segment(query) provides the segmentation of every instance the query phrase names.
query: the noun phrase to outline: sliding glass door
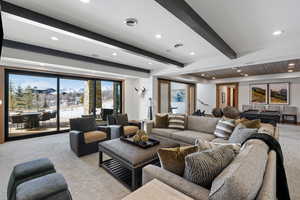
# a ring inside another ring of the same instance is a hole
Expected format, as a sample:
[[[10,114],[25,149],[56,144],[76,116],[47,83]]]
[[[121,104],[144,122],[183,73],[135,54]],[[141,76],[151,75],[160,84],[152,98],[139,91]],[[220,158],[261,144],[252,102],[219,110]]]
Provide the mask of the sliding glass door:
[[[60,84],[59,96],[60,98],[60,130],[69,129],[69,121],[71,118],[88,117],[93,117],[94,105],[94,80],[84,80],[60,78],[59,80]]]
[[[8,91],[8,133],[9,137],[13,137],[22,136],[30,134],[35,134],[52,131],[57,131],[57,83],[56,78],[45,77],[39,76],[25,75],[15,74],[9,74],[8,79],[9,84]]]
[[[96,117],[98,125],[104,125],[108,114],[115,112],[121,112],[122,108],[122,85],[120,81],[88,79],[70,76],[64,76],[42,73],[26,72],[15,70],[6,70],[6,100],[7,104],[5,104],[6,110],[6,138],[22,137],[23,138],[35,135],[53,133],[60,131],[66,131],[70,128],[69,121],[71,118],[84,117]]]

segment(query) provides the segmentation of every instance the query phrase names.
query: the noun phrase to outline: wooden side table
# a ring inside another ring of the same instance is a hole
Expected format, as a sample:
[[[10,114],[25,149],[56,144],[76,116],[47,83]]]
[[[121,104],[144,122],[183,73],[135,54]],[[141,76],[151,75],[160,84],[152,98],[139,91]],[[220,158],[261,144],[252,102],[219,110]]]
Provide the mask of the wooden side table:
[[[147,200],[161,200],[162,198],[165,200],[193,200],[193,199],[180,192],[160,181],[156,179],[155,179],[150,182],[146,184],[134,192],[130,194],[121,200],[142,200],[140,199]]]

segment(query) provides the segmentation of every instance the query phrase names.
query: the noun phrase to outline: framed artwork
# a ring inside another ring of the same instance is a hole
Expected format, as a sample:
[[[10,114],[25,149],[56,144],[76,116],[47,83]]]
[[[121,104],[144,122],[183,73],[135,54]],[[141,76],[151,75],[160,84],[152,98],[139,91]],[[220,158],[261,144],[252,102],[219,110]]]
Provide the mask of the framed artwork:
[[[268,84],[252,84],[254,85],[250,85],[250,104],[267,104],[267,100]]]
[[[269,104],[289,104],[289,83],[272,83],[270,84],[269,85]]]

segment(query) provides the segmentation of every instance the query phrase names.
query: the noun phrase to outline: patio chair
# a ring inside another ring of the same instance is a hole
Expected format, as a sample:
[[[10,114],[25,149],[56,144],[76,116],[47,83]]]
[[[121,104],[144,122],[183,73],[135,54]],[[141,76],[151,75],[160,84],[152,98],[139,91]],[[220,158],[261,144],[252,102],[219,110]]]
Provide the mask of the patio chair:
[[[10,118],[12,125],[16,124],[16,127],[17,129],[21,127],[19,126],[20,124],[22,129],[23,128],[24,120],[24,116],[22,115],[12,115],[14,116],[10,116]]]
[[[51,119],[51,113],[49,112],[44,112],[40,115],[39,120],[41,122],[43,122],[42,125],[43,128],[45,124],[44,123],[49,120]]]

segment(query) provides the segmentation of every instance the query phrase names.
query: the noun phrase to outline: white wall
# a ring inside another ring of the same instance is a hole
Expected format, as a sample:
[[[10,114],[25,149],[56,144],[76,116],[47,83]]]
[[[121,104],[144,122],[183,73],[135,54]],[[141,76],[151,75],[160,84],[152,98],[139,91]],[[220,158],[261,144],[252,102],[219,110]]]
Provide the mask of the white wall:
[[[205,113],[211,114],[212,109],[216,107],[216,84],[208,83],[200,83],[198,84],[197,85],[197,91],[196,108],[198,109],[205,110]],[[199,104],[199,100],[203,101],[206,104],[208,104],[208,106],[205,106],[200,103]]]
[[[249,104],[249,84],[262,83],[286,82],[290,82],[290,106],[294,106],[298,107],[298,120],[300,123],[300,78],[293,78],[291,79],[277,79],[260,81],[242,82],[239,83],[239,107],[241,111],[241,109],[243,104]],[[204,84],[200,83],[202,84],[197,84],[197,99],[199,99],[210,105],[206,107],[202,106],[197,100],[197,109],[206,110],[206,113],[211,113],[211,111],[216,105],[216,84],[214,83]]]

